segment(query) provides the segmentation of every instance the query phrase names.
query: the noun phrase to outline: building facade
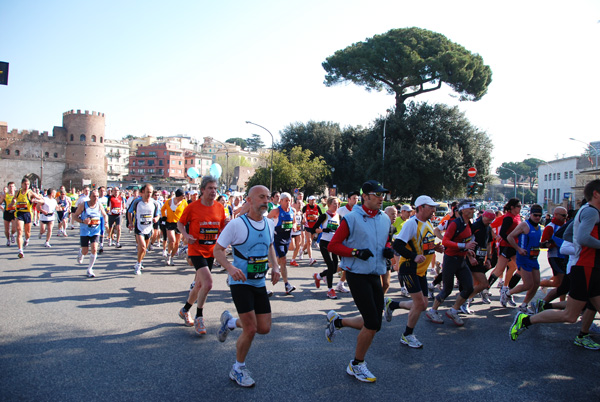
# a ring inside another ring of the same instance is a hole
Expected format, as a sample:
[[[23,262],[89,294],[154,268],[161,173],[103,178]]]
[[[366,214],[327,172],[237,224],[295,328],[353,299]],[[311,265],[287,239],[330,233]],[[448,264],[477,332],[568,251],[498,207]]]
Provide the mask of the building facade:
[[[186,178],[185,159],[184,152],[177,143],[165,142],[143,146],[139,146],[135,155],[130,157],[129,162],[129,173],[125,179],[130,180],[147,181],[152,180],[167,180],[171,179],[180,180]]]
[[[109,185],[115,185],[121,182],[129,173],[129,164],[130,148],[128,142],[124,141],[112,140],[106,139],[104,143],[105,145],[107,172],[107,181]]]
[[[593,161],[589,158],[585,156],[575,156],[542,163],[538,166],[538,195],[537,200],[540,205],[547,205],[549,211],[552,211],[554,206],[560,205],[564,205],[570,208],[577,208],[583,197],[583,188],[587,182],[596,178],[596,175],[590,174],[589,170],[592,169]]]

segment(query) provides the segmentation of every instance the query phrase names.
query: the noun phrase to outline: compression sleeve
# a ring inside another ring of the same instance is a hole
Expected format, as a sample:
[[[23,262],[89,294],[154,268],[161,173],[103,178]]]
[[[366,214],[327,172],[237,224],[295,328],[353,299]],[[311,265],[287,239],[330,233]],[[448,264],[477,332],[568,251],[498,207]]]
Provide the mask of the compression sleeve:
[[[513,219],[510,217],[504,217],[500,231],[500,235],[503,240],[508,241],[507,239],[509,232],[508,232],[510,229],[513,223]]]
[[[600,249],[600,241],[592,236],[591,233],[595,225],[599,223],[600,217],[598,211],[594,208],[589,207],[585,209],[580,212],[580,221],[578,226],[577,235],[577,241],[580,245],[596,249]]]
[[[416,253],[408,249],[406,246],[407,243],[402,240],[398,238],[397,237],[392,246],[395,252],[399,254],[403,257],[412,261],[417,255]]]
[[[315,233],[316,229],[320,227],[323,222],[327,219],[327,215],[325,214],[320,214],[316,222],[312,228],[308,227],[307,226],[307,231],[311,233]]]

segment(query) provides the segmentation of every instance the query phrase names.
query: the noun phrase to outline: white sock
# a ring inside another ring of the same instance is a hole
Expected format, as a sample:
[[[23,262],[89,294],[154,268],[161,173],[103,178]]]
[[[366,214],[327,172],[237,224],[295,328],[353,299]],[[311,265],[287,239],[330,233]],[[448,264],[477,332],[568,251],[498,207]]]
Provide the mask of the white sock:
[[[236,328],[237,318],[233,318],[232,316],[232,318],[228,320],[227,325],[228,328],[232,330]]]
[[[89,263],[88,270],[90,270],[92,269],[97,257],[97,254],[94,254],[90,253],[89,256]]]
[[[245,362],[241,362],[241,363],[236,360],[236,362],[233,367],[234,367],[234,369],[238,370],[243,367],[245,367]]]

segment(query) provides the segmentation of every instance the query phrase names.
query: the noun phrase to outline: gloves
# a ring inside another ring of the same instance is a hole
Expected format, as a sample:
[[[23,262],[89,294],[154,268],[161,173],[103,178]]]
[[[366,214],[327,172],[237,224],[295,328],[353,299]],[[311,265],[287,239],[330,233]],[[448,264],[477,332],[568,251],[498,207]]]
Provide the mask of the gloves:
[[[354,249],[352,253],[353,256],[358,258],[362,260],[366,260],[369,258],[374,256],[372,252],[368,249]]]
[[[395,258],[394,257],[394,252],[391,248],[387,247],[385,249],[384,247],[383,254],[384,258],[389,259]]]

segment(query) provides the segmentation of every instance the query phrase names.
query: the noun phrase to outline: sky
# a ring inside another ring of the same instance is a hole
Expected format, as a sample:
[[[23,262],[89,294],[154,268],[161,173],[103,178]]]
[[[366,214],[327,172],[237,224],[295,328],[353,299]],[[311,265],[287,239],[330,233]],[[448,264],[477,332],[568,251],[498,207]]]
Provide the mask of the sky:
[[[293,122],[330,121],[343,126],[369,126],[394,104],[394,97],[384,92],[370,92],[353,84],[325,87],[322,62],[337,50],[395,28],[418,27],[438,32],[474,53],[480,54],[493,73],[488,92],[479,102],[458,102],[448,87],[414,98],[418,101],[456,105],[474,125],[487,133],[491,140],[493,168],[505,162],[535,157],[546,160],[581,154],[587,145],[569,140],[571,136],[585,143],[600,140],[598,122],[600,99],[600,1],[461,1],[351,0],[175,1],[33,1],[0,0],[0,61],[10,62],[9,86],[0,86],[0,121],[6,121],[9,129],[51,131],[54,126],[62,126],[62,112],[75,109],[105,112],[107,138],[118,139],[126,135],[189,135],[200,139],[206,135],[222,141],[232,137],[248,138],[256,132],[269,147],[272,139],[266,130],[244,123],[249,120],[267,128],[278,141],[280,131]]]

